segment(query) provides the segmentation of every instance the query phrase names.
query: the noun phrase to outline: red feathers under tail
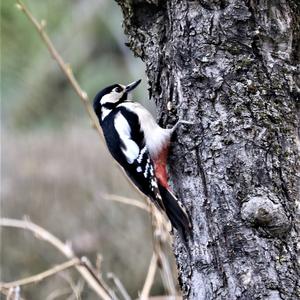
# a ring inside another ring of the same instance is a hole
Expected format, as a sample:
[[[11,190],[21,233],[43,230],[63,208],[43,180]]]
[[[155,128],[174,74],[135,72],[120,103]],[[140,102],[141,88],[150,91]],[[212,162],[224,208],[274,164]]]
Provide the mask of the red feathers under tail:
[[[158,180],[161,185],[168,189],[168,182],[167,165],[167,161],[169,149],[168,144],[160,153],[158,157],[155,160],[154,158],[155,174]]]
[[[158,157],[154,160],[155,170],[155,174],[158,181],[158,185],[159,191],[161,196],[165,211],[172,225],[179,233],[184,241],[186,241],[186,236],[190,234],[191,230],[191,225],[189,217],[186,212],[184,208],[172,193],[168,184],[167,163],[168,154],[169,146],[167,145],[160,153]]]

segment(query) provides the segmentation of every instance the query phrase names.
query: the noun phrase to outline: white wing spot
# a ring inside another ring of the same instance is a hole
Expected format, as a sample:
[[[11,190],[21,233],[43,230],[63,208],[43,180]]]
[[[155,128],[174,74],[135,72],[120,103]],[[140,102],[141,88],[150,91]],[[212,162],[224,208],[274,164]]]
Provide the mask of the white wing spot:
[[[151,186],[154,187],[158,188],[158,186],[155,180],[153,178],[151,181]]]
[[[142,172],[142,169],[139,165],[136,170],[138,173]]]
[[[151,161],[147,160],[147,162],[144,173],[144,177],[147,178],[147,175],[150,164],[149,162]]]
[[[138,163],[141,163],[143,156],[147,149],[146,146],[141,150],[141,151],[137,159]]]
[[[154,173],[153,168],[154,167],[150,166],[150,172],[151,176],[154,176]]]

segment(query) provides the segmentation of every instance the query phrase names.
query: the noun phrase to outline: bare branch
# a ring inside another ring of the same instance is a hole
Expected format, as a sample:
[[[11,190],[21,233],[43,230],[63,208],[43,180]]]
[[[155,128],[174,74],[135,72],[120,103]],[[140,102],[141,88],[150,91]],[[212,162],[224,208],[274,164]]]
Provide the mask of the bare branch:
[[[138,200],[125,197],[117,195],[109,194],[106,194],[102,195],[102,197],[107,200],[110,200],[122,203],[129,205],[131,205],[137,207],[150,213],[151,213],[151,211],[148,205],[145,204]]]
[[[6,295],[6,300],[12,300],[12,298],[11,298],[15,292],[14,293],[15,288],[10,289],[6,289],[2,288],[4,289],[0,289],[0,293],[4,295],[5,297]],[[19,300],[26,300],[26,299],[22,297],[19,294]],[[0,299],[2,299],[1,296]]]
[[[18,280],[12,282],[4,283],[0,283],[0,289],[5,288],[10,289],[8,288],[24,285],[35,283],[36,283],[46,278],[54,275],[55,274],[67,269],[79,264],[80,262],[79,258],[75,258],[70,260],[59,265],[57,265],[50,269],[35,275]]]
[[[68,258],[71,259],[75,257],[73,251],[70,246],[70,245],[64,243],[45,229],[33,223],[27,219],[28,220],[21,220],[6,218],[1,218],[0,221],[0,226],[5,227],[9,227],[25,229],[30,231],[33,232],[36,238],[43,240],[51,244]]]
[[[158,212],[154,205],[151,205],[152,214],[153,236],[154,252],[156,253],[158,260],[158,265],[160,269],[161,278],[164,286],[169,295],[176,295],[176,290],[174,280],[170,263],[168,257],[166,246],[170,244],[171,238],[169,231],[171,229],[170,224],[162,214]]]
[[[14,286],[16,287],[11,287],[8,291],[6,295],[6,300],[21,300],[20,291],[20,287],[18,286]],[[1,291],[3,290],[2,288]]]
[[[160,263],[161,271],[161,275],[163,283],[166,289],[170,295],[176,295],[176,290],[173,276],[172,275],[172,271],[166,252],[164,245],[169,243],[170,239],[170,235],[168,231],[169,224],[163,215],[152,205],[150,206],[137,200],[121,196],[109,194],[102,195],[104,199],[111,200],[123,203],[129,205],[135,206],[148,212],[152,214],[153,218],[154,244],[154,248]],[[146,199],[147,203],[149,201]]]
[[[70,65],[66,64],[56,49],[54,45],[47,34],[45,30],[46,23],[44,20],[40,22],[37,20],[26,6],[21,0],[17,0],[17,8],[24,13],[34,26],[36,30],[37,30],[43,41],[47,47],[51,55],[57,62],[62,71],[65,75],[69,81],[75,91],[80,98],[91,120],[93,126],[97,131],[103,140],[103,134],[97,118],[95,114],[92,106],[89,100],[89,98],[86,92],[82,90],[78,82],[74,76],[73,72]]]
[[[65,75],[69,81],[71,85],[77,94],[80,98],[91,121],[93,126],[99,134],[102,141],[103,141],[103,133],[88,96],[86,92],[82,90],[72,71],[70,65],[65,63],[63,59],[56,49],[53,43],[49,37],[45,30],[46,22],[44,21],[38,22],[37,20],[26,6],[21,0],[17,0],[17,8],[24,13],[29,20],[33,25],[41,37],[42,40],[45,44],[49,51],[51,55],[57,62],[62,71]],[[123,171],[124,176],[131,186],[135,188],[141,195],[143,195],[135,185],[129,180],[127,175]]]
[[[149,294],[154,281],[156,271],[157,267],[158,258],[156,253],[153,253],[148,270],[148,272],[143,288],[139,299],[142,300],[146,300],[149,298]]]
[[[53,300],[58,298],[62,296],[70,294],[70,292],[71,292],[69,288],[65,288],[61,289],[57,289],[53,291],[47,296],[46,300]]]
[[[81,300],[81,290],[78,291],[76,284],[73,280],[71,275],[72,274],[64,272],[66,273],[60,273],[59,276],[68,283],[72,292],[72,294],[68,297],[71,298],[75,298],[77,300]]]
[[[113,273],[109,273],[108,272],[107,277],[112,280],[117,288],[124,299],[125,300],[131,300],[131,298],[126,290],[124,286],[118,277]]]
[[[10,227],[24,229],[28,230],[34,233],[36,237],[49,243],[57,249],[67,257],[67,258],[72,259],[76,258],[75,254],[69,245],[65,244],[56,237],[49,232],[43,228],[27,220],[27,221],[18,220],[6,218],[0,218],[0,226],[5,227]],[[89,285],[102,299],[107,300],[111,300],[111,296],[107,292],[100,281],[95,278],[95,277],[85,265],[75,266],[75,267],[80,273]]]
[[[82,257],[81,260],[81,264],[85,267],[98,283],[106,292],[112,299],[116,299],[117,298],[115,295],[114,291],[110,289],[108,285],[103,281],[101,274],[100,275],[100,276],[97,275],[97,271],[92,265],[90,261],[87,257]]]
[[[81,300],[82,298],[81,296],[85,285],[85,281],[81,278],[77,281],[79,282],[74,286],[74,293],[76,290],[76,294],[74,295],[75,294],[70,295],[67,299],[68,300],[73,300],[75,296],[77,300]]]
[[[176,289],[174,281],[173,274],[170,263],[167,256],[166,251],[161,250],[160,252],[159,250],[159,263],[161,271],[161,274],[162,280],[167,291],[169,295],[175,296],[176,294]]]

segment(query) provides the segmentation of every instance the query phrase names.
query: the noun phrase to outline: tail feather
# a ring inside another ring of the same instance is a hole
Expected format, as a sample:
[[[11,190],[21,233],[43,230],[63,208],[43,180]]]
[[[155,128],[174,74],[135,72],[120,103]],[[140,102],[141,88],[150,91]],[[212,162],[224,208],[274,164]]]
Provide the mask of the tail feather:
[[[165,211],[173,227],[179,232],[183,239],[185,239],[187,234],[189,234],[191,230],[191,225],[189,217],[186,212],[185,210],[180,204],[176,198],[170,191],[160,184],[158,185],[159,189],[165,209]]]

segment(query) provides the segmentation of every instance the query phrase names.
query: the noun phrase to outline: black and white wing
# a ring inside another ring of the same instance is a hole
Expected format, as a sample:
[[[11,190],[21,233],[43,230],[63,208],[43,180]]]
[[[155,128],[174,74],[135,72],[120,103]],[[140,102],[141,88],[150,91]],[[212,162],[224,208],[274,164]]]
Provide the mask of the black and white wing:
[[[117,113],[114,118],[114,127],[119,137],[121,152],[118,161],[124,169],[128,176],[138,188],[142,192],[154,202],[161,209],[165,210],[160,193],[157,180],[155,174],[154,165],[144,140],[144,134],[141,128],[138,115],[130,111],[123,107]]]

